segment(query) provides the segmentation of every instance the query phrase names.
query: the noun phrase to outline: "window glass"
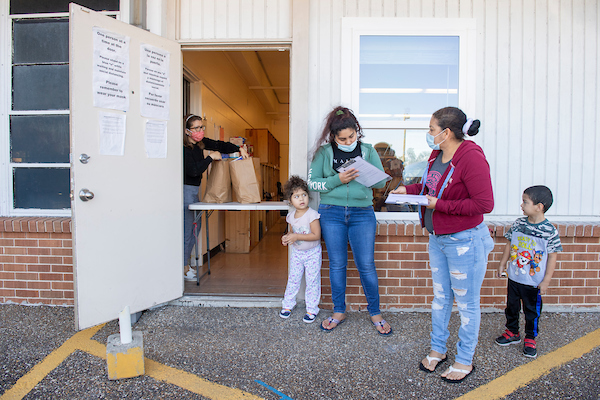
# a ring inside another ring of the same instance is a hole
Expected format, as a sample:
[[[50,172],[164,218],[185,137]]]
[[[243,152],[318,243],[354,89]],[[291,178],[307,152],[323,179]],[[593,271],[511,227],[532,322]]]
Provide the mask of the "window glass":
[[[414,129],[365,129],[363,141],[374,146],[378,153],[385,171],[392,178],[383,189],[374,189],[374,207],[376,211],[382,211],[407,212],[416,211],[416,207],[407,205],[386,205],[385,200],[390,191],[401,185],[406,185],[420,182],[426,166],[427,161],[431,151],[426,142],[425,135],[428,130]]]
[[[68,12],[69,8],[69,4],[73,0],[10,0],[10,14],[46,13],[59,12]],[[109,10],[118,12],[120,0],[77,0],[76,3],[90,9],[97,11]]]
[[[69,79],[68,72],[69,50],[69,23],[66,15],[55,19],[51,16],[35,17],[12,18],[12,51],[11,112],[9,118],[9,150],[6,156],[12,165],[12,209],[68,210],[70,206],[69,188],[70,184],[69,168],[63,166],[69,163],[69,114],[55,114],[55,110],[68,113],[69,105]],[[69,1],[25,0],[11,0],[10,5],[11,15],[68,12]],[[98,11],[104,10],[119,11],[120,0],[105,1],[81,0],[76,3]]]
[[[11,143],[11,161],[14,163],[41,163],[48,162],[69,163],[69,115],[34,115],[32,116],[10,116]]]
[[[70,208],[70,190],[69,186],[70,178],[70,170],[67,168],[15,168],[13,171],[13,182],[14,208],[25,209],[31,208],[48,209],[66,209]]]
[[[68,64],[63,64],[59,65],[19,65],[13,66],[13,110],[64,110],[69,108],[68,85]]]
[[[408,205],[386,205],[385,200],[390,191],[401,185],[407,185],[420,182],[431,150],[427,145],[425,137],[431,116],[434,111],[447,106],[458,106],[459,94],[459,36],[379,35],[360,35],[360,44],[359,97],[358,96],[359,119],[364,128],[365,141],[373,145],[377,150],[385,170],[392,178],[383,189],[374,189],[374,206],[376,211],[411,212],[416,211],[416,206]]]
[[[378,120],[402,121],[409,118],[413,121],[428,121],[432,112],[444,106],[458,106],[459,46],[459,36],[379,36],[365,35],[360,37],[360,66],[359,99],[360,112],[359,117],[361,121]]]
[[[68,62],[68,42],[69,28],[67,19],[36,19],[32,20],[15,20],[13,24],[13,64],[62,62],[64,63]]]

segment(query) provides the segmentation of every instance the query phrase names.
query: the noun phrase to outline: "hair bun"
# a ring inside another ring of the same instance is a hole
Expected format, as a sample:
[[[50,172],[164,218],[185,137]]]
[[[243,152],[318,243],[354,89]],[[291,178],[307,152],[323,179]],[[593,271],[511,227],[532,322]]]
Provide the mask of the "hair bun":
[[[462,131],[465,133],[469,136],[474,136],[479,132],[480,124],[480,120],[476,119],[477,120],[468,120],[465,126],[470,122],[472,122],[471,123],[466,130],[466,132]],[[463,129],[465,128],[464,126]]]

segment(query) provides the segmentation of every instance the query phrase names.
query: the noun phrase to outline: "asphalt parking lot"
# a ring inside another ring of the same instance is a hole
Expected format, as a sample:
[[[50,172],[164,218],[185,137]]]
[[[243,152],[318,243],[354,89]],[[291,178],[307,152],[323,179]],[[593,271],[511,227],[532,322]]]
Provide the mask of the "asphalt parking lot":
[[[302,323],[302,311],[296,311],[287,321],[278,317],[278,308],[222,308],[165,306],[144,312],[132,329],[143,332],[146,376],[114,381],[108,380],[105,361],[107,336],[118,332],[118,321],[77,333],[73,328],[73,308],[11,305],[0,305],[0,398],[51,399],[155,399],[333,399],[493,399],[600,399],[600,313],[542,313],[537,360],[523,357],[520,345],[499,347],[492,341],[504,330],[504,315],[500,313],[483,314],[479,342],[474,361],[477,370],[461,384],[448,384],[440,379],[440,372],[429,374],[418,371],[418,363],[428,352],[430,317],[429,313],[385,312],[384,317],[393,325],[394,333],[391,337],[378,336],[366,313],[349,313],[347,322],[331,332],[322,332],[317,324],[330,313],[322,311],[314,324]],[[453,360],[459,319],[457,314],[452,317],[448,356]]]

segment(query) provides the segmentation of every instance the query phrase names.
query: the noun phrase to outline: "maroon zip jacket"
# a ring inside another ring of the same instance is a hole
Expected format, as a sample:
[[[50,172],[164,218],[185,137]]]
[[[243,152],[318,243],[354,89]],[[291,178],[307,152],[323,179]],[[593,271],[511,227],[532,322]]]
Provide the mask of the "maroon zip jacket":
[[[446,187],[437,203],[432,216],[432,223],[436,235],[455,233],[476,227],[483,221],[483,214],[491,212],[494,206],[493,192],[491,182],[489,165],[480,146],[470,140],[465,140],[459,146],[446,170],[439,181],[436,193],[439,193],[452,166],[456,167]],[[420,194],[423,185],[419,183],[406,186],[407,194]],[[441,151],[435,150],[431,153],[428,163],[430,169],[434,161]],[[425,227],[423,218],[425,207],[421,208],[421,225]],[[428,194],[426,186],[424,194]]]

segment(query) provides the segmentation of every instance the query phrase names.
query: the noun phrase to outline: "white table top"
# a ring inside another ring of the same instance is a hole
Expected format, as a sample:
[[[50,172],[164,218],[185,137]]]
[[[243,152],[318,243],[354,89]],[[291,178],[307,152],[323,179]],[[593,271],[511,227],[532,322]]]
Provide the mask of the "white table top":
[[[189,210],[260,210],[288,210],[290,206],[287,202],[273,201],[264,201],[259,203],[243,204],[237,202],[223,203],[206,203],[202,202],[194,203],[189,205]]]

